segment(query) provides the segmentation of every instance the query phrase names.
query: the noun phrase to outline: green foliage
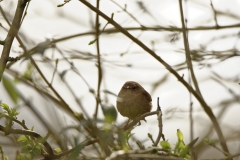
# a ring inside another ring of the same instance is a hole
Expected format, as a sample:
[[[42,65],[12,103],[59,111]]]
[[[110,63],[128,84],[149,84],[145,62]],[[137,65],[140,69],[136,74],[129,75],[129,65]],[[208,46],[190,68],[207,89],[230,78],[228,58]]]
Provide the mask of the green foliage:
[[[154,141],[152,135],[152,134],[148,133],[148,136],[154,145]]]
[[[62,150],[59,148],[55,148],[54,151],[59,154],[60,153],[62,153]]]
[[[131,133],[131,132],[133,128],[132,128],[128,130],[123,132],[117,132],[117,138],[115,139],[117,143],[115,143],[114,147],[111,149],[116,150],[127,150],[131,149],[131,145],[130,147],[129,142],[130,138],[135,134],[133,133]]]
[[[170,150],[171,148],[171,146],[169,142],[167,141],[161,141],[160,144],[161,145],[163,149]]]
[[[13,81],[8,78],[9,77],[3,76],[2,79],[3,85],[7,92],[10,97],[15,104],[17,104],[18,98],[19,98],[18,93],[13,83]]]
[[[6,126],[4,132],[5,130],[5,135],[8,135],[11,128],[13,124],[12,121],[15,119],[17,119],[17,114],[18,116],[19,112],[17,112],[16,108],[9,108],[9,106],[7,104],[3,103],[0,104],[0,105],[3,109],[5,111],[0,114],[1,115],[0,117],[1,117],[5,116],[6,118],[5,124]]]
[[[117,113],[116,108],[112,105],[101,105],[102,110],[105,117],[105,121],[109,123],[112,123],[116,121],[117,117]]]
[[[17,119],[17,114],[18,116],[19,112],[17,112],[16,108],[9,108],[9,106],[7,104],[3,103],[1,103],[0,106],[3,108],[4,112],[2,114],[9,116],[11,118]]]
[[[95,43],[96,41],[96,39],[91,41],[87,44],[90,45],[91,45]]]
[[[78,120],[82,120],[84,117],[82,113],[74,112],[74,115]]]
[[[176,144],[174,149],[172,151],[171,148],[171,144],[170,146],[169,142],[165,141],[161,141],[160,144],[161,145],[163,149],[170,150],[170,152],[168,153],[172,154],[177,155],[177,156],[185,158],[190,159],[191,157],[189,153],[190,151],[193,147],[196,142],[197,142],[198,138],[195,139],[187,145],[185,145],[184,141],[184,137],[182,133],[178,128],[177,131],[177,136],[178,140]]]
[[[207,138],[205,138],[204,141],[206,144],[213,146],[215,146],[215,141],[213,140],[211,140]]]
[[[36,155],[40,155],[44,146],[43,145],[42,143],[38,142],[36,138],[33,138],[29,136],[25,135],[24,136],[20,136],[17,140],[22,146],[22,147],[20,155],[30,157],[32,160]]]
[[[33,137],[27,135],[23,135],[23,136],[18,137],[17,142],[22,145],[21,152],[19,153],[17,153],[16,159],[19,160],[31,160],[38,155],[42,154],[43,148],[44,147],[42,143],[39,142],[39,140]],[[10,108],[7,104],[3,103],[0,104],[0,105],[3,109],[3,112],[0,113],[1,117],[5,117],[6,118],[5,127],[5,135],[8,135],[13,123],[12,124],[13,120],[17,120],[17,115],[19,115],[19,113],[16,108]],[[0,147],[0,157],[2,154],[2,158],[0,159],[3,159],[3,152],[1,146]],[[4,157],[4,160],[7,160],[8,158],[9,157]],[[25,124],[25,122],[23,119],[22,123]],[[28,130],[33,130],[33,127]]]

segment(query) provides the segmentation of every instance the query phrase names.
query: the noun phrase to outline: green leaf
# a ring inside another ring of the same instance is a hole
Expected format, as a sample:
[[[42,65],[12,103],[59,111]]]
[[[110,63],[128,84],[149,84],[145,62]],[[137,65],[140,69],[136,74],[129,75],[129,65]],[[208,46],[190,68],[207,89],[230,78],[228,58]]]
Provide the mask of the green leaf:
[[[11,98],[16,105],[19,97],[18,94],[18,93],[13,83],[10,79],[3,75],[2,81],[3,83],[3,85],[6,90],[8,94]]]
[[[53,150],[57,153],[62,153],[62,150],[60,148],[56,148]]]
[[[179,130],[181,129],[177,129],[177,133],[178,141],[183,141],[183,135],[181,131]]]
[[[187,146],[185,146],[185,147],[179,154],[180,157],[185,157],[189,152],[190,148]]]
[[[197,141],[199,137],[197,138],[192,141],[182,149],[182,150],[179,154],[180,157],[186,157],[186,154],[187,156],[190,150],[194,145]]]
[[[167,150],[171,149],[171,146],[169,142],[167,141],[161,141],[160,144],[161,145],[163,149],[167,149]]]
[[[41,153],[41,149],[43,148],[39,146],[41,145],[38,145],[34,148],[33,149],[34,156],[42,154]]]
[[[55,62],[56,67],[57,66],[59,61],[59,59],[56,59]]]
[[[209,140],[207,137],[206,139],[205,137],[204,142],[209,145],[215,146],[215,141],[213,140]]]
[[[28,141],[28,139],[24,136],[20,136],[17,140],[17,141],[22,143],[23,142]]]
[[[75,147],[74,151],[69,154],[69,158],[72,159],[76,159],[83,148],[83,146],[81,145],[79,145]]]
[[[19,111],[18,113],[16,108],[12,108],[11,110],[11,114],[8,116],[12,117],[16,118],[16,117],[19,113]]]
[[[88,45],[90,45],[94,44],[96,40],[91,40],[93,41],[90,41]]]
[[[83,114],[82,113],[74,112],[74,116],[79,120],[83,120],[84,118]]]
[[[32,149],[32,147],[28,145],[24,146],[23,146],[21,150],[22,153],[30,153]]]
[[[4,160],[8,160],[10,159],[6,156],[5,155]]]
[[[0,104],[5,111],[9,114],[10,113],[10,109],[8,105],[4,103],[2,103]]]
[[[136,143],[140,149],[145,149],[145,146],[138,140],[137,139]]]
[[[117,113],[116,108],[112,105],[101,105],[103,113],[105,117],[105,121],[109,123],[115,122],[117,118]]]

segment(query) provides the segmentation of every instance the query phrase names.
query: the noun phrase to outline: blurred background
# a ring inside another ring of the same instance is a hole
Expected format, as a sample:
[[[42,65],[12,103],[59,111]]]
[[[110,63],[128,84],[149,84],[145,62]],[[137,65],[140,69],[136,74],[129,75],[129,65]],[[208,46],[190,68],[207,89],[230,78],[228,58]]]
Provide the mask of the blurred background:
[[[9,91],[3,83],[0,84],[0,100],[12,107],[17,107],[19,113],[18,120],[24,119],[28,127],[34,126],[34,131],[44,136],[50,128],[53,133],[61,133],[66,128],[77,124],[70,114],[65,111],[54,99],[64,102],[75,112],[82,113],[84,117],[92,118],[97,115],[98,120],[105,119],[98,100],[99,97],[103,106],[116,106],[116,96],[125,82],[130,80],[139,82],[152,96],[153,104],[152,112],[157,109],[157,97],[159,97],[163,116],[163,133],[173,147],[177,140],[176,132],[178,128],[183,132],[185,143],[189,143],[193,138],[200,137],[194,149],[199,159],[210,158],[220,158],[224,155],[216,149],[203,143],[204,138],[216,140],[216,146],[220,147],[218,137],[209,118],[198,101],[177,78],[158,61],[141,47],[100,16],[97,21],[95,13],[80,1],[74,0],[66,0],[36,1],[32,0],[28,5],[18,35],[28,52],[28,56],[16,38],[11,48],[10,57],[20,56],[21,60],[14,62],[9,62],[4,74],[4,78],[13,82],[19,96],[15,99],[9,95]],[[215,115],[222,130],[231,154],[235,154],[240,152],[240,60],[239,54],[240,44],[239,38],[240,32],[240,1],[236,0],[229,1],[221,0],[186,0],[182,2],[185,19],[185,24],[188,29],[187,34],[193,68],[199,88],[204,99]],[[179,1],[175,0],[150,0],[146,1],[140,0],[100,0],[99,9],[110,18],[113,13],[113,20],[153,51],[167,63],[195,89],[192,78],[189,73],[189,68],[186,62],[186,50],[183,37]],[[146,117],[147,123],[143,122],[132,131],[135,139],[141,140],[146,147],[151,146],[151,142],[146,134],[151,133],[155,140],[158,134],[157,115]],[[12,22],[17,4],[16,0],[3,0],[1,4],[0,26],[0,39],[4,40],[10,28],[5,18]],[[4,133],[0,133],[0,144],[6,150],[4,154],[14,156],[18,147],[12,138],[5,138]],[[70,140],[79,134],[72,131],[63,134],[66,141]],[[121,125],[128,119],[118,114],[116,125]],[[96,7],[97,1],[87,1]],[[99,22],[99,31],[96,32],[96,22]],[[52,139],[52,144],[57,146]],[[132,148],[138,148],[134,144]],[[4,124],[3,118],[0,123]]]

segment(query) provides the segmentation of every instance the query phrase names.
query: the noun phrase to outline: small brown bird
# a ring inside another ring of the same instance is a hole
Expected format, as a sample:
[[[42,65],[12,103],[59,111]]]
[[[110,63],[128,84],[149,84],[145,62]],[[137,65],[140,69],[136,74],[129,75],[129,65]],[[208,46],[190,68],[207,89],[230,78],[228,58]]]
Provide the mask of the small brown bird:
[[[123,86],[120,91],[117,98],[117,108],[119,112],[122,116],[127,117],[130,119],[134,119],[140,116],[145,113],[150,112],[152,107],[152,99],[150,95],[139,83],[132,81],[127,81]]]

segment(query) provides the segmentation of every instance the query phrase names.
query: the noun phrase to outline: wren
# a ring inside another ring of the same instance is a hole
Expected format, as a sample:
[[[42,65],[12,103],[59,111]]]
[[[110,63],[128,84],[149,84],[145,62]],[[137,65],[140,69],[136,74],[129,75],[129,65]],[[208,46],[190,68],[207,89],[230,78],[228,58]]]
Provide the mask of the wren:
[[[127,81],[122,87],[118,95],[116,104],[118,112],[123,116],[133,120],[134,119],[140,116],[145,113],[150,112],[152,108],[152,99],[150,95],[139,83],[132,81]]]

